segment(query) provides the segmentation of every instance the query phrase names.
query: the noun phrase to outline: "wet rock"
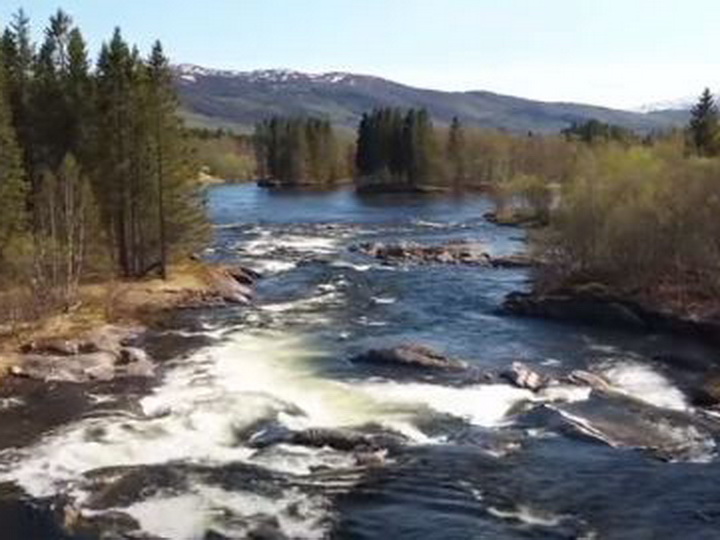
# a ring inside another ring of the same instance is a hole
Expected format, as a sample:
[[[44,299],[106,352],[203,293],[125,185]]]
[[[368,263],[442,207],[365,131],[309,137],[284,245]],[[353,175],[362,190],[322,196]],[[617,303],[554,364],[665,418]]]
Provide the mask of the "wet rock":
[[[355,456],[355,462],[356,466],[361,467],[380,467],[385,465],[386,457],[387,452],[383,451],[376,451],[374,452],[358,452]]]
[[[117,359],[117,365],[127,365],[133,363],[141,362],[145,362],[149,361],[147,353],[143,350],[138,348],[132,347],[126,347],[121,349]]]
[[[238,268],[230,269],[226,267],[213,267],[208,270],[208,278],[211,283],[211,293],[210,298],[214,297],[221,300],[226,303],[247,305],[251,302],[253,295],[253,289],[247,284],[242,283],[238,278]],[[249,274],[242,272],[243,276],[249,278]]]
[[[80,383],[95,380],[110,380],[114,377],[116,357],[112,354],[107,352],[94,353],[69,356],[25,355],[20,357],[17,364],[10,369],[13,375],[45,381],[58,381]]]
[[[20,351],[26,354],[52,355],[67,356],[78,354],[81,348],[81,344],[78,340],[57,338],[47,338],[31,341],[21,346]]]
[[[693,405],[700,407],[705,407],[707,408],[720,406],[720,374],[716,373],[709,376],[699,384],[699,386],[691,391],[691,400]]]
[[[288,537],[283,533],[278,519],[273,516],[261,516],[260,522],[251,529],[247,534],[247,538],[253,540],[286,540]]]
[[[154,376],[155,372],[155,366],[145,351],[141,349],[132,347],[127,347],[120,350],[120,355],[116,364],[116,374],[122,374],[129,377],[139,377],[146,378]]]
[[[465,362],[451,358],[423,345],[411,344],[391,348],[370,350],[351,359],[355,363],[361,363],[403,367],[420,368],[438,370],[465,370],[469,367]]]
[[[550,381],[548,377],[544,376],[533,370],[525,364],[521,362],[513,362],[511,368],[500,375],[519,388],[527,389],[536,392],[547,386]]]
[[[515,292],[507,295],[502,308],[504,312],[521,316],[540,317],[586,324],[600,325],[634,331],[650,332],[665,332],[703,339],[716,345],[720,343],[720,314],[692,315],[684,314],[660,308],[618,293],[601,284],[595,283],[585,283],[561,288],[547,292]]]
[[[451,264],[487,265],[491,262],[489,256],[485,253],[480,245],[462,242],[438,246],[424,246],[413,243],[390,244],[374,243],[362,244],[354,249],[377,259],[390,263],[403,263],[426,264],[430,263]]]
[[[537,259],[527,254],[521,253],[514,254],[499,256],[494,256],[490,258],[490,263],[493,267],[500,268],[527,268],[540,266],[540,261]]]
[[[80,340],[80,353],[109,352],[119,356],[121,347],[129,345],[136,340],[146,331],[141,327],[131,327],[112,325],[106,325],[96,329]]]
[[[239,284],[250,286],[255,284],[262,276],[261,274],[249,268],[241,266],[236,266],[232,267],[228,267],[227,271]]]
[[[110,467],[89,472],[84,480],[84,488],[91,493],[84,502],[84,506],[92,510],[100,510],[126,507],[136,502],[151,498],[161,492],[170,490],[181,491],[187,487],[188,475],[180,466],[165,465],[149,466]]]
[[[141,533],[139,523],[129,515],[118,511],[111,511],[100,513],[84,513],[72,506],[67,506],[64,510],[64,529],[76,536],[82,538],[96,538],[104,540],[150,540],[154,537]]]
[[[104,351],[66,356],[57,356],[33,354],[22,355],[18,357],[10,372],[13,376],[29,378],[46,382],[60,382],[83,383],[94,381],[110,381],[120,377],[150,377],[154,375],[154,364],[143,350],[132,347],[126,347],[118,350],[118,352]]]
[[[613,391],[611,384],[602,376],[594,373],[582,370],[574,370],[568,375],[567,380],[570,383],[582,386],[588,386],[593,389],[602,392],[609,392]]]
[[[321,448],[327,447],[342,451],[351,451],[357,448],[362,447],[372,448],[373,444],[372,440],[369,436],[348,430],[316,428],[293,433],[289,438],[289,443],[305,446]]]
[[[529,228],[535,228],[547,225],[547,220],[532,212],[510,211],[502,212],[488,212],[484,214],[485,220],[491,223],[502,226],[509,226]]]
[[[559,406],[555,409],[560,413],[567,424],[577,434],[599,441],[616,448],[633,448],[646,450],[659,459],[670,461],[705,461],[715,453],[716,446],[712,435],[703,425],[686,413],[656,408],[628,397],[617,394],[605,394],[600,398]]]
[[[516,315],[538,317],[609,326],[629,328],[636,330],[649,330],[649,324],[637,306],[608,293],[590,289],[578,289],[568,288],[544,294],[515,292],[508,295],[503,304],[503,311]]]
[[[232,540],[231,538],[214,530],[207,530],[203,536],[203,540]]]

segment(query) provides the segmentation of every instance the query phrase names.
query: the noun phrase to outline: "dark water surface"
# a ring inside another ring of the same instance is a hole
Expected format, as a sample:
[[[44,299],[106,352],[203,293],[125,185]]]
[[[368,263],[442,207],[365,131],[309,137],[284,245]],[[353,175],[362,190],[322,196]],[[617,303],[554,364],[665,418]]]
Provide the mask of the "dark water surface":
[[[45,418],[43,410],[64,400],[30,397],[27,404],[3,401],[0,421],[25,434],[0,455],[0,538],[60,538],[49,514],[33,514],[42,502],[70,504],[88,516],[130,515],[148,537],[177,539],[230,538],[514,538],[720,539],[720,470],[716,457],[717,422],[712,413],[691,407],[688,393],[713,365],[715,353],[689,341],[502,316],[497,309],[507,293],[529,287],[529,274],[524,270],[450,266],[385,266],[348,248],[365,241],[442,243],[464,239],[483,243],[492,254],[524,250],[523,231],[488,224],[481,216],[491,208],[483,198],[434,198],[394,195],[359,198],[347,190],[330,193],[273,193],[250,186],[211,187],[209,203],[217,237],[209,259],[244,264],[264,272],[256,306],[184,314],[175,329],[155,338],[156,355],[168,357],[159,386],[129,398],[116,388],[83,389],[85,405],[72,405],[82,416],[32,424],[23,408]],[[541,397],[510,386],[380,370],[348,362],[351,356],[368,348],[420,342],[474,364],[480,370],[499,371],[519,359],[558,377],[578,368],[604,374],[620,391],[613,397],[593,395],[590,389],[560,385]],[[404,442],[390,452],[376,455],[284,443],[281,435],[310,428],[343,428],[390,435]],[[653,360],[656,355],[685,359],[672,362]],[[59,394],[79,400],[77,389]]]

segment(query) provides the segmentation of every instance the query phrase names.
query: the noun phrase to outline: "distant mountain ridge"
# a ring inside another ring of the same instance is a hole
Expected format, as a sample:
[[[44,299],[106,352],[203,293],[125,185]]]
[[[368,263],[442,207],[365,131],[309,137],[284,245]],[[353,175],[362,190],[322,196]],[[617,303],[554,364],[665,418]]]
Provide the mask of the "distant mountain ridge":
[[[417,88],[378,77],[344,72],[334,72],[314,74],[284,69],[247,71],[217,70],[189,64],[182,64],[173,68],[185,116],[191,126],[215,128],[222,127],[240,131],[250,131],[256,122],[273,115],[298,115],[324,117],[341,127],[355,129],[363,112],[382,106],[427,108],[437,123],[448,124],[456,115],[467,125],[521,132],[551,133],[560,131],[573,123],[594,119],[626,127],[644,133],[671,128],[683,124],[687,118],[687,111],[667,111],[633,112],[583,104],[539,101],[481,91],[453,92]]]

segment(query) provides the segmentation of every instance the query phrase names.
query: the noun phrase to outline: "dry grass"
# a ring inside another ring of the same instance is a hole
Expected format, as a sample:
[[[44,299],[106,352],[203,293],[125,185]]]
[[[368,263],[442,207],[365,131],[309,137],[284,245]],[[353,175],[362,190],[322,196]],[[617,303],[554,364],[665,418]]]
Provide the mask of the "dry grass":
[[[51,338],[73,338],[87,333],[106,324],[142,325],[152,323],[165,312],[211,290],[213,268],[200,262],[188,262],[170,267],[168,279],[163,280],[155,278],[137,281],[114,280],[109,282],[83,285],[79,293],[80,300],[76,308],[67,313],[48,315],[37,320],[10,326],[0,333],[0,372],[5,372],[12,363],[12,355],[21,345],[30,341]]]

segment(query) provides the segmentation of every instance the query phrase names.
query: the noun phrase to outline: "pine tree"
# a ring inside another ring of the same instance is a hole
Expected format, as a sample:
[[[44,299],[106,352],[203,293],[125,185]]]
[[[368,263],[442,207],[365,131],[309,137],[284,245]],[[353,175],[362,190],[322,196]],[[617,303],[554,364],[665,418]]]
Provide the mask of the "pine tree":
[[[706,88],[700,97],[698,102],[691,110],[691,117],[688,129],[691,147],[698,155],[707,157],[717,155],[720,149],[718,117],[718,110],[710,90]]]
[[[154,170],[156,191],[153,198],[157,201],[156,216],[160,274],[164,279],[167,274],[167,267],[171,250],[179,248],[190,250],[195,249],[199,241],[204,240],[207,230],[200,194],[192,179],[191,164],[188,160],[189,151],[185,140],[183,124],[177,113],[178,103],[174,88],[169,62],[164,53],[160,42],[155,42],[148,62],[149,86],[150,143],[152,150],[151,164]]]
[[[137,274],[133,258],[131,210],[131,172],[132,160],[131,147],[133,112],[131,86],[133,67],[133,60],[127,43],[123,40],[120,30],[116,29],[110,42],[103,45],[99,56],[97,69],[98,101],[98,138],[104,143],[98,147],[98,173],[94,180],[105,223],[109,230],[116,262],[122,274],[128,278]]]
[[[26,204],[27,190],[21,150],[17,143],[13,126],[9,102],[9,94],[6,83],[4,70],[0,70],[0,203],[1,207],[0,216],[0,261],[6,265],[6,251],[10,243],[26,230],[27,222]],[[0,63],[3,57],[0,52]]]
[[[6,67],[6,81],[9,104],[12,116],[12,121],[18,141],[23,151],[23,158],[26,169],[32,166],[32,135],[30,113],[30,95],[35,53],[35,48],[31,38],[30,21],[22,8],[14,14],[10,25],[3,34],[2,45],[4,59],[3,63]]]
[[[466,154],[466,143],[464,129],[458,117],[454,117],[448,133],[447,152],[447,158],[450,168],[450,179],[456,189],[459,189],[466,180],[466,169],[467,171],[465,152]]]

